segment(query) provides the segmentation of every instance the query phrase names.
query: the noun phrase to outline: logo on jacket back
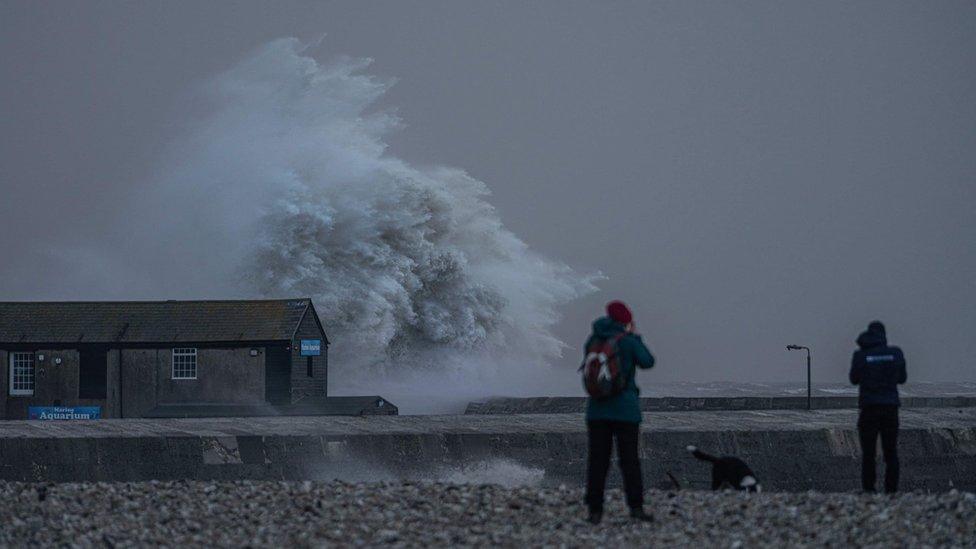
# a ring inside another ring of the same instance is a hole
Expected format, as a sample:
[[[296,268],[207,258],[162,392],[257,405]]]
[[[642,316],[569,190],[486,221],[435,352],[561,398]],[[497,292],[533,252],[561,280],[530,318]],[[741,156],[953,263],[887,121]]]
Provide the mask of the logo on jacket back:
[[[870,363],[875,362],[883,362],[894,361],[895,359],[894,355],[876,355],[872,356],[866,356],[865,358],[866,362]]]

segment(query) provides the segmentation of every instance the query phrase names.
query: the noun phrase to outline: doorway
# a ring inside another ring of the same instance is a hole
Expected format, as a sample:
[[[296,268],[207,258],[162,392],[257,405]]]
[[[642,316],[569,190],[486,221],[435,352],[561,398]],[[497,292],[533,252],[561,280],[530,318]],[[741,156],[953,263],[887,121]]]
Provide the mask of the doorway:
[[[107,392],[107,352],[104,348],[79,350],[79,399],[105,399]]]

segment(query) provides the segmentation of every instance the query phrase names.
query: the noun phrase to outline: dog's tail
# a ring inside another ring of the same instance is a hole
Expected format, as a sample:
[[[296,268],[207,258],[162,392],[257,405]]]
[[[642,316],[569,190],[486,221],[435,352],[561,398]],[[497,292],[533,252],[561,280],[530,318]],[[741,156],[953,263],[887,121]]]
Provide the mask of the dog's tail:
[[[669,471],[666,471],[667,476],[668,476],[672,483],[675,490],[680,490],[681,488],[680,484],[676,477]]]
[[[700,460],[707,461],[714,463],[720,461],[716,457],[705,453],[700,451],[697,447],[693,445],[689,445],[686,449],[696,458]]]

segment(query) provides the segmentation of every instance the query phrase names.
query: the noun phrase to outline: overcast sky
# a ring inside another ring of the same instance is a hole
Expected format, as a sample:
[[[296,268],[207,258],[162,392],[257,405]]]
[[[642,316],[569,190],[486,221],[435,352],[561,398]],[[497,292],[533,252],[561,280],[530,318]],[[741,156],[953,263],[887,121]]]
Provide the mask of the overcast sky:
[[[54,261],[43,250],[103,239],[121,193],[150,174],[160,151],[192,114],[183,106],[188,90],[270,40],[285,36],[321,43],[308,51],[323,62],[337,55],[374,58],[369,73],[398,80],[379,107],[396,109],[406,126],[389,139],[391,153],[418,165],[454,165],[487,183],[504,223],[533,248],[584,273],[604,272],[601,291],[566,306],[557,334],[576,348],[608,299],[621,298],[633,306],[641,330],[661,363],[655,380],[803,380],[802,359],[783,350],[788,342],[814,347],[816,381],[844,381],[856,334],[875,317],[887,322],[892,342],[904,346],[912,380],[976,380],[976,3],[970,2],[493,2],[4,2],[0,13],[0,299],[93,299],[74,279],[70,260]],[[111,297],[157,298],[190,296],[127,295],[123,287]]]

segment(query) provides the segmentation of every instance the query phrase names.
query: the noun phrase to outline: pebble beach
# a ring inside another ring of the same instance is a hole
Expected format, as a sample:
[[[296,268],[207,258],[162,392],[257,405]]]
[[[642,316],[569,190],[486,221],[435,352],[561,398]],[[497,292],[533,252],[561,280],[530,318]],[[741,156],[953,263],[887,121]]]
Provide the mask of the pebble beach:
[[[657,519],[648,525],[627,519],[620,491],[610,490],[604,522],[596,527],[586,522],[579,487],[502,486],[494,484],[452,484],[437,482],[380,482],[376,483],[239,481],[231,482],[178,481],[174,482],[41,484],[0,481],[0,546],[119,547],[153,546],[280,547],[366,546],[427,547],[470,546],[533,547],[636,547],[640,546],[759,547],[976,547],[976,494],[953,491],[939,494],[907,493],[894,496],[841,493],[745,493],[690,491],[647,491],[647,508]]]

